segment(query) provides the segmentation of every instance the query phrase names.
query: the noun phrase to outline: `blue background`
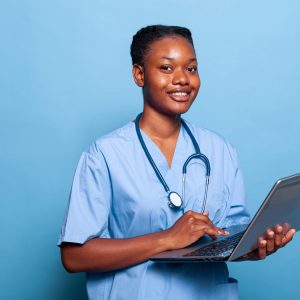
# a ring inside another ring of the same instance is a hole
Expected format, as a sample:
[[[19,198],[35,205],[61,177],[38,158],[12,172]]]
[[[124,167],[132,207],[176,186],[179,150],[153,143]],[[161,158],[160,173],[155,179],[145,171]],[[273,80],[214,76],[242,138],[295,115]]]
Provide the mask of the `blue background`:
[[[56,245],[67,201],[72,178],[80,153],[92,140],[133,119],[142,108],[141,91],[133,84],[129,51],[132,35],[142,26],[157,23],[188,26],[192,31],[198,56],[202,85],[197,102],[185,117],[199,125],[215,130],[230,140],[238,150],[246,180],[250,211],[254,213],[277,178],[300,172],[299,108],[300,76],[299,1],[189,1],[95,1],[10,1],[0,3],[0,144],[0,166],[1,201],[0,214],[1,246],[0,299],[20,299],[86,299],[83,274],[69,274],[61,267],[59,249]],[[262,262],[230,263],[231,274],[240,280],[240,299],[299,299],[300,258],[299,253],[300,239],[297,235],[291,245]]]

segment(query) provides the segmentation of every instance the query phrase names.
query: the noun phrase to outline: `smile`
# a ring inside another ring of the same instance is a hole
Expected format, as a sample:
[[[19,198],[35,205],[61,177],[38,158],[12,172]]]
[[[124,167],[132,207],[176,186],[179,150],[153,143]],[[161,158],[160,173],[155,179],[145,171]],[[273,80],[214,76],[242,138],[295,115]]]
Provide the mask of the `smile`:
[[[185,96],[189,94],[186,92],[171,92],[173,93],[168,93],[173,95],[176,96]]]
[[[189,98],[191,91],[189,90],[187,91],[175,91],[167,92],[167,93],[173,100],[178,101],[188,101],[189,99]]]

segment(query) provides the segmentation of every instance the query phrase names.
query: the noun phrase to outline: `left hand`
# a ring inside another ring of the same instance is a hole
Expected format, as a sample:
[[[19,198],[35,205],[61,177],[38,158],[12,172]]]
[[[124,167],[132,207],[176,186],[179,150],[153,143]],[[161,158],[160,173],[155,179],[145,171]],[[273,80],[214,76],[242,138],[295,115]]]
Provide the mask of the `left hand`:
[[[255,250],[237,259],[237,261],[246,260],[260,260],[265,259],[268,255],[272,254],[278,250],[278,249],[283,247],[291,241],[295,233],[295,229],[291,229],[288,223],[278,224],[273,228],[266,231],[264,235],[260,236],[258,239],[258,248]]]

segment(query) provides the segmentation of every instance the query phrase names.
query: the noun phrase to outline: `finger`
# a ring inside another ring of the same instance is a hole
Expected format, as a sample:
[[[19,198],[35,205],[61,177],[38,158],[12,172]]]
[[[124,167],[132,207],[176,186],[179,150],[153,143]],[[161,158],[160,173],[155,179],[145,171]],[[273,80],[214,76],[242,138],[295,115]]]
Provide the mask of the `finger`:
[[[215,227],[213,228],[209,228],[207,232],[205,233],[208,235],[212,238],[217,238],[219,236],[227,236],[229,233],[226,231],[222,229]]]
[[[290,225],[287,223],[283,223],[285,224],[282,224],[283,229],[282,232],[283,235],[286,235],[290,228]]]
[[[277,224],[274,229],[275,233],[281,234],[283,230],[283,226],[279,224]]]
[[[261,238],[259,240],[258,255],[259,259],[265,259],[265,258],[267,254],[267,241]]]
[[[213,225],[212,221],[210,220],[208,216],[209,216],[209,213],[207,212],[202,213],[204,214],[198,213],[196,213],[195,211],[194,216],[196,220],[205,221],[207,224],[212,225]]]
[[[275,249],[275,235],[274,231],[269,229],[268,231],[267,229],[267,236],[266,234],[267,242],[267,247],[266,245],[267,252],[273,252]]]
[[[209,225],[211,226],[207,226],[213,228],[214,232],[215,230],[216,235],[221,235],[225,236],[230,235],[228,234],[230,233],[225,230],[221,228],[217,227],[213,225]],[[203,222],[197,222],[193,224],[196,226],[202,226],[203,224]]]
[[[217,236],[216,230],[212,227],[207,225],[208,224],[201,223],[203,224],[197,224],[193,225],[192,229],[193,233],[194,234],[198,235],[200,237],[206,234],[210,236],[211,238],[215,239]]]
[[[287,244],[287,243],[291,241],[296,231],[295,229],[290,229],[287,233],[283,238],[282,240],[283,242],[283,246]]]
[[[189,211],[185,213],[185,214],[193,224],[194,221],[199,221],[204,222],[209,225],[213,225],[210,219],[209,220],[207,213],[206,215],[194,212],[195,211]]]
[[[281,225],[277,225],[275,228],[275,247],[277,248],[282,247],[282,238],[284,235],[282,233],[283,227]]]
[[[229,235],[227,234],[229,233],[224,230],[214,226],[209,226],[205,224],[201,223],[203,224],[200,224],[194,225],[193,230],[195,232],[203,232],[208,235],[212,238],[215,238],[220,235]]]

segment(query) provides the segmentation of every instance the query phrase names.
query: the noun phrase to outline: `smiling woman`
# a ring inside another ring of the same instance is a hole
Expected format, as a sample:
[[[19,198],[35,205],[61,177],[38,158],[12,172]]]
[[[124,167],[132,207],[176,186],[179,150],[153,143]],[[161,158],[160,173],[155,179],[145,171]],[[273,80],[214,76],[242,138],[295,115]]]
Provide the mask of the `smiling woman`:
[[[166,114],[180,114],[184,113],[189,109],[197,95],[200,85],[200,79],[197,70],[197,61],[193,45],[183,37],[173,36],[151,43],[151,51],[148,52],[142,65],[136,64],[133,65],[133,73],[135,81],[139,87],[143,87],[144,97],[144,110],[151,110]]]
[[[237,299],[237,282],[229,277],[226,263],[186,264],[168,264],[149,261],[150,257],[163,251],[183,248],[193,243],[203,236],[208,235],[213,238],[228,233],[221,228],[249,222],[249,216],[246,206],[243,179],[236,152],[229,142],[213,132],[182,121],[181,115],[188,111],[196,97],[200,86],[200,79],[197,68],[197,60],[190,31],[183,27],[155,25],[142,28],[133,38],[131,49],[134,81],[143,91],[144,108],[142,114],[137,118],[140,122],[131,122],[109,134],[96,140],[81,156],[74,178],[68,209],[59,242],[64,266],[69,272],[87,272],[87,288],[90,299],[166,299]],[[178,202],[182,189],[182,169],[187,157],[200,152],[204,155],[211,165],[210,182],[206,204],[206,194],[205,181],[207,166],[200,160],[188,166],[189,177],[186,182],[183,203]],[[175,192],[178,209],[173,209],[163,188]],[[200,207],[206,207],[204,212]]]

